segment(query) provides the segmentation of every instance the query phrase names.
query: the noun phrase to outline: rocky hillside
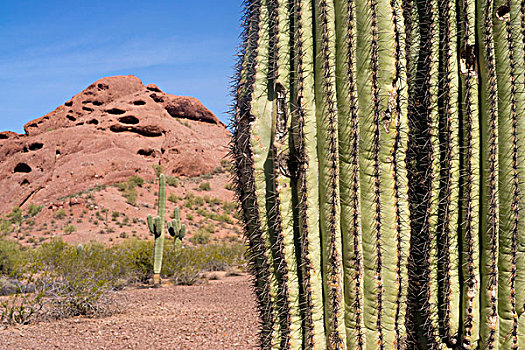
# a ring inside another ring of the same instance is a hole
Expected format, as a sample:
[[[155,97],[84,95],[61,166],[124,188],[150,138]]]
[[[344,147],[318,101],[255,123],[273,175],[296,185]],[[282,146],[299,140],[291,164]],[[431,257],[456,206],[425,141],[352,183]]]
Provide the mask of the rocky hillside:
[[[6,213],[16,206],[26,207],[29,203],[48,207],[59,198],[105,185],[126,181],[134,174],[150,181],[155,177],[153,165],[161,165],[166,175],[187,178],[207,174],[221,165],[221,161],[226,155],[230,134],[222,123],[204,106],[196,98],[176,96],[165,93],[153,84],[144,86],[140,80],[133,76],[114,76],[97,81],[53,111],[25,125],[25,134],[0,132],[0,189],[3,199],[0,203],[0,213]]]

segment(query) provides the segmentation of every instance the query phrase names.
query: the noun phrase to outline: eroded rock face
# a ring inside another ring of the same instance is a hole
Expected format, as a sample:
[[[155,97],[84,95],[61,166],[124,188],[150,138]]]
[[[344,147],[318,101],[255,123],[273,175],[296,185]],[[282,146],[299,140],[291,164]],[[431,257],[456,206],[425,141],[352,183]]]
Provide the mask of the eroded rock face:
[[[10,132],[0,132],[0,191],[4,199],[0,204],[0,212],[10,211],[13,206],[28,203],[46,204],[60,197],[97,186],[123,181],[135,174],[149,179],[154,177],[153,164],[162,164],[166,174],[174,176],[196,176],[212,171],[227,154],[230,135],[223,124],[195,98],[176,96],[164,93],[154,84],[144,86],[140,80],[133,76],[116,76],[99,80],[52,112],[25,125],[26,134],[22,135]]]

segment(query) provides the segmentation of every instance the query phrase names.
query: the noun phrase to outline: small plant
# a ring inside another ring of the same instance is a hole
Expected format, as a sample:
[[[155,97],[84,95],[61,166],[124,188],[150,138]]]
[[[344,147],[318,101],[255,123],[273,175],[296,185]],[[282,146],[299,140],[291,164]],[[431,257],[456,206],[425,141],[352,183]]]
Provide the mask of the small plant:
[[[71,234],[77,231],[77,228],[73,225],[66,225],[64,228],[64,233],[67,234]]]
[[[41,205],[30,204],[28,208],[28,215],[31,217],[33,217],[39,214],[43,208],[43,206]]]
[[[199,185],[198,189],[201,191],[207,191],[211,190],[211,187],[209,182],[201,182]]]
[[[62,208],[61,208],[54,212],[53,217],[56,219],[61,220],[65,218],[67,214],[66,215],[66,211]]]
[[[209,243],[210,239],[210,233],[207,229],[199,228],[193,235],[190,239],[190,241],[194,244],[198,244],[203,245]]]
[[[166,177],[166,182],[169,186],[177,188],[179,184],[179,182],[178,178],[169,176]]]
[[[170,194],[168,197],[168,201],[172,202],[173,203],[177,203],[181,198],[178,196],[174,194]]]

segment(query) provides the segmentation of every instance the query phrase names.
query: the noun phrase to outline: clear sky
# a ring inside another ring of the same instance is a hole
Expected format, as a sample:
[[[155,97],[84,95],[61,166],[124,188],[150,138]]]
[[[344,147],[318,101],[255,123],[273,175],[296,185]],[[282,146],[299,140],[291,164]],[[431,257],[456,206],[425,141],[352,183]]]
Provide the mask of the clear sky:
[[[230,102],[229,89],[240,31],[241,0],[157,0],[153,1],[119,0],[93,0],[89,1],[69,0],[18,0],[0,2],[0,131],[9,130],[22,133],[24,124],[51,111],[98,79],[107,76],[129,74],[139,77],[144,84],[154,83],[167,93],[197,97],[223,121],[227,121]]]

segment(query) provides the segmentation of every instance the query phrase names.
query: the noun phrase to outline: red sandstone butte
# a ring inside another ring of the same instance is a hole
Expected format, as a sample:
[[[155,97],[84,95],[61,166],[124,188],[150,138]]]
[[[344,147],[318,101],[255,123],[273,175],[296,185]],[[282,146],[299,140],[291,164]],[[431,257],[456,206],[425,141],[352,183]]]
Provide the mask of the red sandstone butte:
[[[10,211],[13,206],[29,203],[47,204],[60,197],[101,185],[105,185],[127,180],[131,175],[138,175],[148,179],[154,177],[153,164],[163,165],[165,174],[173,176],[196,176],[209,172],[218,166],[227,153],[230,134],[222,122],[197,99],[164,93],[154,84],[144,86],[140,80],[133,76],[117,76],[100,79],[53,111],[24,125],[26,134],[0,132],[0,189],[3,199],[0,205],[0,213]]]

